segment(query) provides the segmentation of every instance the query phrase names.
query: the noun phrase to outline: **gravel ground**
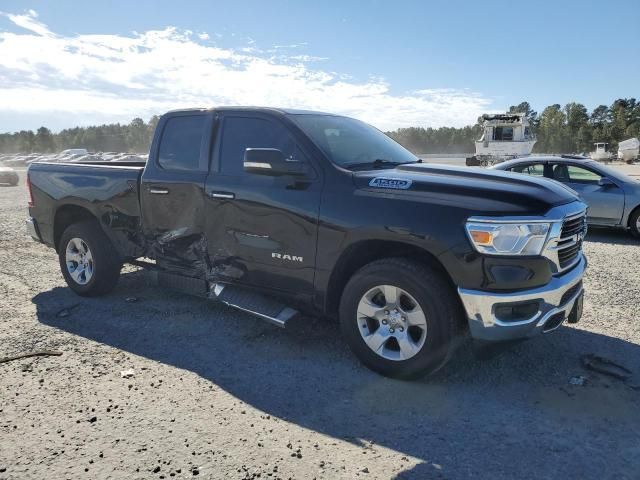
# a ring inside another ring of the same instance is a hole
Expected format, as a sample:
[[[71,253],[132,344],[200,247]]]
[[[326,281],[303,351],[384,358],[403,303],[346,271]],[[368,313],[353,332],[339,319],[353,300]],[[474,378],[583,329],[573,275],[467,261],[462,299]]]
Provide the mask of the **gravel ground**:
[[[592,231],[585,245],[589,260],[584,317],[577,326],[566,326],[549,335],[488,352],[479,357],[467,342],[449,365],[433,377],[412,383],[381,378],[360,366],[341,339],[334,325],[306,318],[285,332],[227,307],[159,289],[144,272],[127,267],[115,292],[93,300],[76,297],[64,284],[54,252],[28,239],[24,233],[25,195],[23,183],[18,188],[0,187],[0,357],[45,349],[59,349],[63,356],[31,358],[0,364],[0,478],[231,478],[362,479],[489,478],[637,478],[640,470],[640,391],[614,378],[582,369],[579,357],[591,353],[603,355],[640,373],[640,281],[638,274],[640,243],[621,232]],[[586,385],[571,385],[570,377],[586,376]],[[134,369],[133,377],[121,378],[121,370]]]

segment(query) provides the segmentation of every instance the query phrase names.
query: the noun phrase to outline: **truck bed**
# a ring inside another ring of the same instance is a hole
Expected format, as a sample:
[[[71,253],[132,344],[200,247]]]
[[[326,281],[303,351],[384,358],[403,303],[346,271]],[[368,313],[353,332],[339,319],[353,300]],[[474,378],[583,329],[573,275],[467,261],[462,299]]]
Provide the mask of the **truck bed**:
[[[100,161],[82,161],[78,162],[56,162],[56,164],[75,165],[88,165],[97,166],[120,167],[138,167],[142,168],[146,165],[146,161],[124,161],[120,162]],[[52,162],[40,162],[43,163],[54,163]],[[38,163],[37,161],[33,163]]]
[[[57,243],[65,227],[65,218],[73,213],[76,217],[79,212],[86,212],[88,218],[98,219],[104,230],[124,258],[139,256],[142,252],[144,244],[141,233],[139,193],[140,180],[145,162],[85,162],[63,163],[33,162],[27,170],[34,202],[32,209],[33,216],[38,219],[37,229],[41,239],[44,243],[57,249]]]

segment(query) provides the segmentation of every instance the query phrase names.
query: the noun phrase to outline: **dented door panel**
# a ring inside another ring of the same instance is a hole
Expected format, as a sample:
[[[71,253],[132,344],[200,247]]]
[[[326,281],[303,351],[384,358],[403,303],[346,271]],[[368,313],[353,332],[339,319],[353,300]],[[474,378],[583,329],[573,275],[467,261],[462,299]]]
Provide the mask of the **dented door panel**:
[[[290,188],[291,178],[257,176],[237,177],[218,175],[211,175],[207,182],[207,191],[231,190],[236,196],[232,199],[223,199],[207,196],[206,232],[212,264],[211,277],[229,281],[293,292],[309,292],[313,290],[320,196],[320,182],[316,181],[299,188]]]
[[[140,197],[144,231],[147,243],[147,256],[156,259],[158,266],[167,271],[191,277],[205,278],[208,270],[207,242],[204,236],[205,202],[204,186],[208,170],[210,145],[215,125],[215,119],[213,113],[195,112],[164,116],[157,128],[147,165],[141,180]],[[188,144],[186,150],[194,155],[192,169],[176,165],[180,159],[171,158],[172,162],[163,165],[160,159],[163,133],[168,121],[179,117],[200,118],[201,130],[197,140]]]
[[[299,135],[291,126],[267,115],[255,115],[249,120],[241,113],[223,115],[219,136],[214,149],[213,166],[206,185],[206,225],[205,230],[211,262],[210,278],[222,281],[264,287],[290,293],[313,294],[315,262],[322,177],[314,166],[312,157],[301,149]],[[303,177],[262,175],[245,172],[242,167],[242,155],[245,147],[280,147],[264,142],[278,142],[289,147],[297,159],[309,162],[309,174]],[[224,132],[230,123],[225,118],[235,120],[235,136]],[[274,133],[274,140],[265,134],[264,127]],[[224,148],[224,142],[233,142],[233,148]]]

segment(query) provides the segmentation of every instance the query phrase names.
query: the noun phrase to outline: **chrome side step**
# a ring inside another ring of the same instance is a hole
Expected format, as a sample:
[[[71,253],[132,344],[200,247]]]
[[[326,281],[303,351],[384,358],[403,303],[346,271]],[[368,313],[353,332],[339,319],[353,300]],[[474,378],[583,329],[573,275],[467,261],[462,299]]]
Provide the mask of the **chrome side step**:
[[[234,287],[222,284],[212,284],[210,288],[210,298],[221,302],[229,306],[254,315],[259,317],[279,327],[284,328],[289,320],[296,316],[300,312],[287,306],[279,301],[258,293],[238,287]]]

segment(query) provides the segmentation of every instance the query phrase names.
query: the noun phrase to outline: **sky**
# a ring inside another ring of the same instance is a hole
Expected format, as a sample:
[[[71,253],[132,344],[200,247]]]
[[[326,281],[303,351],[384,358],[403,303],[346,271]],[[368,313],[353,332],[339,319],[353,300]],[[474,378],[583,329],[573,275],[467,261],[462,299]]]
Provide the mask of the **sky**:
[[[55,131],[68,127],[115,122],[127,123],[135,117],[147,118],[174,108],[232,105],[252,105],[313,109],[355,116],[385,130],[410,126],[433,127],[472,125],[482,113],[503,111],[525,100],[539,111],[553,103],[581,102],[590,109],[623,97],[640,97],[640,0],[499,2],[495,1],[379,1],[375,0],[309,1],[172,1],[128,0],[92,1],[0,0],[0,132],[35,129],[43,125]]]

